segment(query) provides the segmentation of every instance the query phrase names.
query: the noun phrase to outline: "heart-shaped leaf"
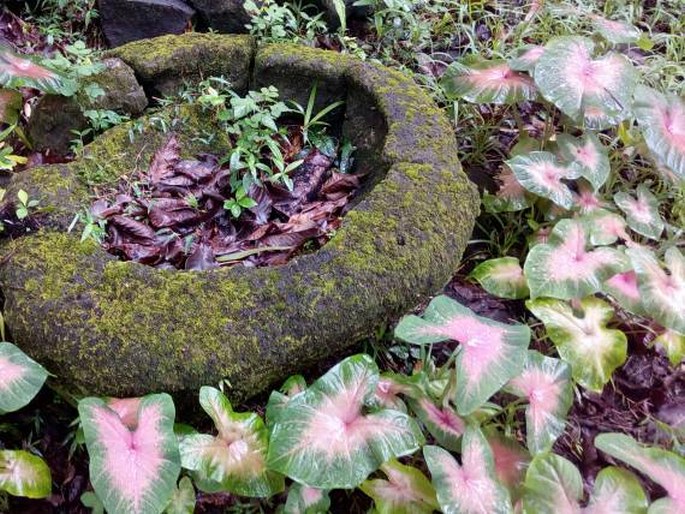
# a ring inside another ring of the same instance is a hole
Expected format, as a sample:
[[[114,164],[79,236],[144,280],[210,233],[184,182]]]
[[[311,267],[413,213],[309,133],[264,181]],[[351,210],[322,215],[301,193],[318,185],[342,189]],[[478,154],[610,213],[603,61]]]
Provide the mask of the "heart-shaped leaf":
[[[17,123],[22,105],[22,95],[17,91],[0,88],[0,124],[3,123],[11,125]]]
[[[658,336],[654,341],[655,345],[663,349],[668,357],[670,362],[674,366],[679,365],[685,358],[685,335],[671,330],[666,329],[663,333]]]
[[[469,309],[446,296],[438,296],[431,301],[422,318],[412,315],[403,318],[395,330],[395,336],[407,342],[418,344],[427,344],[453,340],[460,343],[456,360],[456,402],[457,410],[460,415],[468,415],[480,407],[507,382],[522,370],[527,348],[530,341],[530,329],[524,324],[509,325],[497,322],[478,316]]]
[[[449,406],[439,407],[430,399],[425,396],[417,400],[411,402],[412,409],[430,433],[441,446],[449,450],[458,451],[461,445],[460,439],[465,429],[466,425],[463,419]]]
[[[657,199],[643,183],[637,186],[637,199],[625,192],[619,192],[614,195],[614,201],[619,208],[626,214],[628,224],[632,230],[648,238],[655,240],[659,240],[664,229],[664,223],[659,213],[659,204]]]
[[[656,321],[665,327],[681,333],[685,333],[685,273],[685,259],[676,247],[670,247],[665,254],[665,261],[668,272],[663,269],[652,251],[642,248],[632,248],[628,250],[629,257],[637,274],[638,286],[645,311]]]
[[[272,427],[277,417],[292,397],[306,389],[307,385],[306,380],[300,375],[295,375],[288,378],[281,387],[279,391],[273,391],[270,395],[267,403],[265,415],[266,425],[268,428]]]
[[[279,415],[272,429],[268,455],[268,466],[303,484],[323,489],[356,487],[383,463],[391,458],[411,454],[423,444],[423,437],[417,423],[404,413],[390,409],[372,409],[379,376],[378,368],[368,355],[356,355],[343,360],[303,392],[292,398]]]
[[[596,31],[609,42],[615,45],[634,43],[638,41],[642,34],[640,30],[634,26],[627,23],[607,19],[598,15],[591,15],[591,20]]]
[[[5,491],[11,495],[37,499],[49,497],[52,487],[52,482],[50,470],[45,462],[39,457],[23,450],[0,450],[0,492]]]
[[[608,467],[601,470],[596,477],[593,492],[587,507],[582,510],[583,514],[643,514],[646,510],[649,503],[644,491],[637,477],[626,470],[615,467]]]
[[[363,482],[359,487],[363,492],[374,500],[375,512],[379,514],[431,514],[435,510],[439,510],[435,490],[425,475],[415,468],[403,465],[394,459],[382,464],[381,469],[388,479],[374,479]]]
[[[34,58],[23,55],[21,56],[15,53],[7,46],[0,44],[0,86],[5,86],[9,88],[16,89],[23,87],[29,87],[37,89],[47,93],[60,93],[61,79],[59,73],[38,64]]]
[[[566,162],[575,164],[580,168],[582,176],[589,181],[596,192],[605,183],[609,176],[610,172],[610,164],[607,150],[595,135],[590,132],[586,132],[582,138],[575,138],[567,134],[561,134],[557,136],[557,142],[561,158]]]
[[[543,96],[567,115],[578,122],[583,122],[588,129],[604,129],[617,124],[627,117],[636,83],[636,72],[628,59],[618,53],[609,53],[597,59],[592,58],[595,45],[592,40],[578,36],[563,36],[550,39],[535,68],[535,82]]]
[[[481,263],[471,272],[470,277],[476,279],[487,292],[496,296],[504,298],[517,299],[527,298],[529,294],[528,288],[522,268],[517,258],[513,257],[503,257],[501,258],[491,259]]]
[[[527,445],[530,452],[536,454],[550,450],[557,438],[564,432],[566,416],[573,402],[573,396],[570,367],[563,361],[545,356],[535,351],[529,351],[527,360],[523,372],[508,383],[507,390],[517,396],[527,398],[526,419]]]
[[[575,163],[565,164],[561,163],[552,153],[544,151],[537,151],[524,155],[516,156],[505,162],[511,169],[519,183],[527,190],[545,198],[566,209],[572,209],[574,202],[573,193],[566,181],[581,177],[581,170]]]
[[[633,108],[648,148],[652,152],[681,179],[685,178],[685,101],[681,98],[674,95],[665,94],[644,86],[638,86],[635,92],[635,101]]]
[[[495,194],[491,194],[486,191],[483,196],[482,200],[485,210],[490,213],[507,212],[512,212],[522,210],[532,205],[536,198],[524,188],[519,182],[514,174],[509,167],[503,166],[495,178],[499,184],[499,188]]]
[[[112,409],[100,398],[86,398],[79,402],[78,409],[90,460],[90,478],[95,492],[109,513],[114,514],[160,513],[166,506],[173,493],[180,470],[180,463],[177,439],[173,431],[175,412],[173,401],[168,394],[152,394],[138,400],[135,415],[121,417],[118,412],[121,405],[133,406],[134,402],[114,404]]]
[[[544,52],[544,47],[539,45],[525,45],[517,49],[514,57],[508,61],[509,66],[512,70],[529,72],[532,73],[539,59]]]
[[[587,250],[588,232],[581,221],[569,219],[563,219],[555,226],[548,244],[537,244],[531,248],[524,265],[524,273],[527,279],[532,298],[546,296],[563,299],[577,298],[591,294],[600,290],[604,281],[617,273],[627,270],[629,264],[624,254],[616,249],[604,247]]]
[[[637,315],[645,315],[646,313],[641,301],[641,294],[639,290],[637,275],[633,270],[616,274],[605,282],[603,288],[603,292],[612,296],[619,304],[623,308]]]
[[[174,489],[170,500],[163,514],[194,514],[196,503],[196,495],[190,478],[186,476],[181,479],[178,484],[178,487]]]
[[[604,209],[599,208],[577,219],[582,223],[589,237],[589,243],[593,246],[601,246],[610,245],[621,239],[628,240],[630,239],[626,232],[627,225],[625,220],[619,215]]]
[[[477,427],[468,427],[462,439],[461,465],[457,463],[450,453],[440,447],[428,445],[423,450],[426,463],[430,471],[440,507],[445,514],[508,514],[513,512],[508,490],[495,479],[492,452],[485,438]]]
[[[600,450],[615,458],[620,460],[640,471],[660,485],[666,490],[668,497],[656,503],[661,503],[660,508],[665,509],[659,512],[682,512],[685,508],[685,459],[679,455],[660,448],[651,448],[643,446],[629,436],[617,433],[607,433],[598,435],[595,439],[595,446]]]
[[[195,434],[182,437],[180,444],[181,462],[183,467],[194,472],[196,487],[207,492],[223,491],[250,497],[268,497],[284,489],[284,481],[282,476],[267,469],[266,458],[268,443],[268,432],[261,418],[255,413],[235,413],[228,399],[217,389],[210,387],[202,387],[200,391],[200,403],[205,412],[212,418],[219,435]]]
[[[524,475],[531,459],[530,455],[515,439],[507,437],[491,429],[485,435],[493,454],[495,470],[495,476],[510,492],[513,503],[520,498]]]
[[[319,514],[329,512],[331,502],[327,491],[302,485],[295,482],[290,486],[283,512],[283,514]]]
[[[623,331],[607,328],[606,324],[613,318],[614,310],[607,302],[595,297],[587,297],[579,301],[579,308],[575,310],[566,302],[549,298],[542,298],[525,302],[528,309],[544,323],[548,335],[562,358],[571,365],[574,380],[584,387],[599,392],[610,379],[614,370],[625,362],[627,355],[627,339]]]
[[[452,63],[446,70],[441,81],[442,86],[447,96],[452,99],[461,98],[474,103],[513,104],[526,100],[532,100],[538,95],[533,81],[528,75],[512,70],[505,60],[478,60],[467,65],[463,63]]]
[[[13,344],[5,342],[0,342],[0,414],[15,411],[27,405],[41,389],[48,375],[45,369],[26,355]]]

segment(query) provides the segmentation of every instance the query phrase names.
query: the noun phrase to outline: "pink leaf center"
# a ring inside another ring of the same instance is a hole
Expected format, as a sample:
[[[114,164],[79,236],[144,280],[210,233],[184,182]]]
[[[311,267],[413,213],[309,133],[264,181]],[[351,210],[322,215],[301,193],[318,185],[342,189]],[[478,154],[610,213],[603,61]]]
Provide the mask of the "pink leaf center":
[[[639,301],[640,295],[637,278],[637,274],[633,270],[626,272],[617,274],[610,278],[607,282],[609,286],[617,290],[628,298],[634,301]]]
[[[0,390],[5,390],[12,386],[13,383],[21,379],[27,371],[25,367],[12,362],[8,359],[0,356]]]

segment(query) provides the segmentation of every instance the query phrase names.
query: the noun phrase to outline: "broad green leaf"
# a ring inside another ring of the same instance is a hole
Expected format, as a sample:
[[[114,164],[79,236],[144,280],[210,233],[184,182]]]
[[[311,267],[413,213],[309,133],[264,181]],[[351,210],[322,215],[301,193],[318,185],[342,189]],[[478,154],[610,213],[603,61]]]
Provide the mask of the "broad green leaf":
[[[393,459],[383,464],[381,469],[388,479],[373,479],[363,482],[359,487],[363,492],[374,500],[375,512],[379,514],[430,514],[435,510],[439,510],[435,490],[425,475],[413,467],[404,465]]]
[[[627,222],[631,229],[640,234],[648,238],[659,241],[664,229],[664,223],[659,213],[659,204],[657,199],[644,184],[640,184],[636,189],[637,199],[625,192],[619,192],[614,195],[614,203],[627,215]]]
[[[0,124],[14,125],[18,121],[20,112],[22,105],[22,96],[20,92],[12,90],[0,88]]]
[[[461,465],[457,463],[450,453],[440,447],[428,445],[423,448],[424,457],[431,474],[440,507],[445,514],[508,514],[513,512],[509,494],[506,488],[497,481],[494,474],[494,464],[491,450],[485,438],[477,427],[468,427],[462,439]]]
[[[173,492],[171,498],[163,514],[193,514],[195,510],[196,500],[195,490],[194,490],[191,479],[188,477],[182,477],[177,486]]]
[[[329,512],[331,502],[327,491],[306,486],[295,482],[290,486],[283,512],[283,514],[320,514]]]
[[[581,176],[581,169],[575,163],[565,164],[561,163],[552,153],[544,151],[537,151],[524,155],[518,155],[505,162],[511,169],[519,183],[528,191],[548,199],[557,205],[566,209],[572,209],[574,202],[573,193],[566,181],[577,178]]]
[[[110,514],[124,514],[161,513],[166,506],[173,493],[180,470],[180,463],[177,439],[173,431],[175,411],[171,397],[166,394],[154,394],[124,403],[113,403],[111,407],[100,398],[87,398],[80,401],[78,407],[87,449],[90,457],[90,478],[95,492]],[[131,414],[131,408],[137,404],[136,414]]]
[[[423,444],[423,437],[417,423],[404,413],[392,409],[372,408],[379,377],[378,368],[368,355],[356,355],[343,360],[303,392],[292,398],[279,415],[272,429],[268,455],[269,468],[278,471],[303,484],[323,489],[356,487],[387,460],[413,453]]]
[[[507,212],[512,212],[522,210],[530,206],[534,203],[535,199],[534,195],[527,191],[519,182],[509,167],[503,166],[500,171],[495,177],[500,187],[495,194],[491,194],[486,191],[483,196],[482,200],[485,210],[490,213]]]
[[[98,496],[92,491],[87,491],[81,495],[80,500],[82,504],[90,509],[91,514],[105,514],[104,506]]]
[[[48,375],[46,370],[11,343],[0,342],[0,414],[15,411],[27,405],[41,389]]]
[[[566,162],[576,164],[580,169],[581,176],[588,180],[595,191],[599,190],[609,177],[610,171],[610,164],[607,150],[593,133],[587,131],[582,138],[575,138],[567,134],[561,134],[557,136],[557,142],[561,158]]]
[[[675,453],[659,448],[651,448],[640,444],[629,436],[617,433],[606,433],[598,435],[595,439],[595,446],[600,450],[615,458],[620,460],[633,467],[657,483],[665,489],[669,499],[661,501],[663,506],[674,506],[672,511],[665,510],[662,512],[682,512],[685,507],[685,458]]]
[[[616,300],[623,309],[638,315],[647,315],[641,301],[641,294],[638,285],[637,274],[632,270],[625,272],[616,274],[605,282],[602,289],[602,292],[611,296]]]
[[[587,506],[582,512],[586,514],[646,514],[649,502],[639,481],[633,474],[626,470],[615,467],[607,467],[600,471],[595,480],[593,493]]]
[[[527,398],[526,419],[527,444],[529,451],[533,454],[549,451],[556,440],[565,430],[565,418],[573,402],[573,393],[571,379],[571,370],[568,364],[560,360],[544,356],[538,352],[530,350],[523,372],[508,383],[507,390],[517,396]]]
[[[307,387],[306,380],[300,375],[295,375],[288,378],[281,387],[279,391],[272,391],[269,397],[266,408],[265,416],[265,420],[267,428],[271,428],[277,417],[292,397],[301,392]]]
[[[453,451],[458,451],[461,445],[460,439],[464,432],[466,425],[463,419],[449,406],[439,407],[429,398],[425,396],[410,403],[413,410],[429,432],[440,446]]]
[[[589,243],[593,246],[600,246],[611,245],[620,239],[629,240],[626,230],[626,221],[619,215],[604,209],[599,208],[576,219],[582,223],[588,235]]]
[[[0,86],[4,86],[8,88],[15,89],[23,87],[29,87],[37,89],[47,93],[54,93],[59,94],[61,86],[61,78],[59,74],[52,70],[38,64],[34,58],[30,56],[15,54],[8,46],[0,44]]]
[[[493,429],[489,429],[485,434],[487,440],[493,454],[494,462],[495,476],[509,491],[511,495],[514,504],[520,497],[526,470],[531,460],[530,454],[513,438],[506,437]]]
[[[219,435],[196,434],[183,437],[180,443],[181,462],[183,467],[192,471],[198,488],[207,492],[228,492],[239,495],[253,497],[269,497],[285,489],[283,477],[267,468],[266,459],[268,444],[268,432],[261,418],[255,413],[235,413],[228,399],[217,389],[205,386],[200,389],[200,404],[213,421]]]
[[[648,148],[662,162],[667,166],[682,180],[685,176],[685,101],[681,98],[674,95],[664,94],[653,89],[640,85],[635,92],[635,101],[633,108]]]
[[[538,61],[544,52],[544,47],[539,45],[525,45],[517,49],[514,57],[508,61],[509,66],[512,70],[521,71],[532,73],[533,72]]]
[[[531,248],[524,265],[524,273],[527,279],[532,298],[544,296],[563,299],[568,299],[582,297],[599,291],[604,281],[617,273],[624,271],[628,268],[628,261],[624,254],[618,250],[606,247],[600,247],[588,250],[588,232],[581,221],[564,219],[557,223],[547,244],[537,244]]]
[[[685,358],[685,335],[671,330],[667,329],[655,339],[654,344],[664,350],[669,359],[670,363],[674,366],[679,365]]]
[[[591,15],[591,20],[596,31],[609,42],[615,45],[622,44],[636,43],[640,38],[642,34],[640,30],[634,26],[627,23],[607,19],[598,15]]]
[[[579,309],[575,310],[566,302],[549,298],[542,298],[525,302],[528,309],[544,323],[548,335],[556,347],[562,359],[571,365],[573,379],[584,387],[599,392],[610,379],[613,371],[625,362],[627,355],[627,339],[623,331],[607,328],[606,324],[612,319],[614,312],[611,306],[600,298],[588,297],[581,300]]]
[[[485,290],[491,294],[502,298],[519,299],[527,298],[529,294],[528,288],[522,268],[517,258],[513,257],[503,257],[501,258],[491,259],[481,263],[471,272],[470,276],[478,281]]]
[[[456,402],[457,410],[460,415],[468,415],[480,407],[507,382],[522,370],[527,348],[530,341],[530,329],[523,324],[509,325],[478,316],[469,309],[446,296],[438,296],[431,301],[422,318],[412,315],[404,317],[395,329],[395,336],[407,342],[418,344],[427,344],[453,340],[460,343],[456,360]]]
[[[538,95],[533,81],[528,75],[512,70],[505,60],[479,60],[468,64],[455,62],[448,66],[442,79],[441,84],[448,98],[462,98],[470,102],[479,103],[514,104],[526,100],[532,100]]]
[[[579,514],[580,510],[579,503],[583,496],[582,478],[576,467],[568,460],[558,455],[549,453],[544,453],[535,457],[528,468],[524,484],[525,490],[523,498],[523,514]]]
[[[0,491],[5,491],[11,495],[37,499],[49,497],[52,487],[52,482],[50,470],[45,462],[39,457],[23,450],[0,450]]]
[[[670,247],[665,254],[665,262],[668,272],[663,269],[653,252],[644,248],[632,248],[627,251],[637,275],[638,286],[645,311],[656,321],[665,327],[681,333],[685,333],[685,273],[685,259],[676,247]]]
[[[543,96],[571,118],[591,129],[604,129],[617,124],[627,117],[636,83],[636,72],[629,60],[622,55],[611,52],[597,59],[592,58],[595,46],[593,41],[587,38],[578,36],[563,36],[550,39],[535,68],[535,82]]]

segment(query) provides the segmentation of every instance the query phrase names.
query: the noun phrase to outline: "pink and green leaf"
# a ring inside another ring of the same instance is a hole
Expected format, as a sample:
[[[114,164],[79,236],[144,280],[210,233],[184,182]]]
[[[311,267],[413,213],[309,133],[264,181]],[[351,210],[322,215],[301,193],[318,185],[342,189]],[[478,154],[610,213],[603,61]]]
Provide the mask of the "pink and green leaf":
[[[9,47],[0,44],[0,86],[4,86],[8,88],[15,89],[23,87],[29,87],[41,90],[47,93],[59,93],[62,78],[57,72],[39,64],[33,57],[15,54]]]
[[[638,28],[630,24],[623,22],[608,19],[598,15],[592,15],[591,20],[596,32],[613,45],[635,43],[639,40],[642,34]]]
[[[78,407],[86,444],[90,458],[90,475],[93,488],[109,513],[114,514],[125,513],[132,514],[161,512],[167,504],[173,493],[180,470],[180,462],[177,439],[173,431],[175,411],[171,397],[166,394],[155,394],[140,398],[134,425],[130,419],[125,423],[116,411],[109,407],[103,399],[87,398],[80,401]]]
[[[534,70],[537,63],[544,52],[544,47],[539,45],[525,45],[517,50],[515,56],[507,62],[512,70],[521,71],[532,73]]]
[[[423,318],[412,315],[404,317],[395,329],[395,337],[416,344],[428,344],[451,340],[459,342],[458,355],[456,359],[456,404],[458,413],[463,416],[470,414],[480,407],[507,382],[518,374],[522,370],[527,348],[530,341],[530,329],[525,325],[519,324],[511,325],[500,323],[478,316],[472,311],[446,296],[438,296],[432,300],[424,313]]]
[[[632,248],[627,251],[637,275],[638,286],[645,311],[656,321],[665,327],[681,333],[685,333],[685,273],[685,259],[676,247],[670,247],[665,254],[665,263],[668,271],[664,270],[652,251],[645,248]]]
[[[163,514],[194,514],[196,503],[196,494],[190,478],[186,476],[182,478],[173,492],[170,500]]]
[[[507,390],[513,394],[527,399],[526,418],[527,445],[530,452],[536,454],[550,450],[558,437],[564,432],[566,416],[573,402],[573,394],[571,378],[571,369],[568,364],[558,359],[546,357],[540,353],[530,350],[523,372],[508,383]]]
[[[604,129],[617,124],[629,115],[633,92],[636,84],[636,72],[629,60],[622,55],[615,53],[609,53],[597,59],[593,57],[595,45],[592,40],[578,36],[563,36],[553,38],[548,42],[542,55],[539,59],[534,72],[535,82],[543,96],[568,116],[591,129]]]
[[[426,445],[423,450],[425,461],[430,471],[440,507],[445,514],[509,514],[513,512],[509,492],[495,477],[493,455],[487,441],[479,429],[475,427],[468,427],[462,439],[461,466],[449,452],[437,446]]]
[[[550,453],[542,453],[535,457],[528,468],[524,484],[525,490],[523,498],[523,514],[580,514],[580,502],[583,496],[583,484],[581,475],[575,466],[568,460],[558,455]]]
[[[261,418],[256,413],[235,413],[227,398],[217,389],[210,387],[202,387],[200,391],[200,404],[214,422],[218,435],[195,434],[183,437],[180,443],[181,462],[183,467],[193,472],[198,488],[207,492],[221,491],[251,497],[269,497],[284,489],[284,481],[282,476],[268,469],[266,463],[268,443],[268,432]]]
[[[0,414],[16,411],[29,403],[41,389],[48,375],[47,371],[13,344],[5,342],[0,342]]]
[[[682,180],[685,176],[685,101],[681,98],[674,95],[665,94],[644,86],[639,86],[635,93],[635,101],[633,108],[648,148],[662,162],[667,166]]]
[[[374,403],[382,407],[406,412],[407,408],[405,403],[399,395],[403,395],[412,398],[419,398],[425,396],[413,377],[408,377],[404,375],[392,373],[385,373],[380,376],[378,381],[375,394]]]
[[[4,491],[12,495],[36,499],[45,498],[51,494],[52,482],[50,470],[43,459],[24,450],[0,450],[0,492]]]
[[[529,295],[529,291],[522,268],[517,258],[513,257],[503,257],[501,258],[491,259],[481,263],[471,272],[470,276],[479,282],[484,289],[491,294],[502,298],[519,299],[527,298]]]
[[[667,329],[655,339],[654,344],[665,352],[670,362],[674,367],[679,365],[685,358],[685,335],[672,330]]]
[[[663,504],[667,502],[675,508],[670,512],[685,512],[685,458],[675,453],[659,448],[650,448],[639,443],[629,436],[617,433],[607,433],[598,435],[595,439],[595,446],[600,450],[615,458],[620,460],[636,469],[650,478],[664,488],[669,498]]]
[[[356,355],[343,360],[303,392],[291,399],[279,415],[272,428],[268,456],[268,466],[302,484],[323,489],[356,487],[387,460],[414,453],[424,442],[420,427],[407,414],[393,409],[374,408],[376,389],[380,378],[378,368],[368,355]]]
[[[468,64],[460,63],[452,63],[446,70],[441,82],[446,95],[451,99],[461,98],[474,103],[512,104],[527,100],[533,100],[537,95],[536,87],[532,79],[526,74],[515,71],[510,68],[506,61],[500,60],[479,60]]]
[[[509,491],[514,502],[520,498],[521,493],[521,489],[527,468],[531,460],[531,456],[515,439],[507,437],[493,430],[489,430],[485,435],[493,454],[494,462],[495,476]]]
[[[435,491],[427,477],[417,469],[401,464],[397,460],[393,459],[381,465],[381,469],[388,479],[373,479],[364,481],[359,487],[366,495],[373,499],[376,514],[429,514],[439,509]]]
[[[537,244],[531,248],[524,265],[524,273],[527,279],[532,298],[544,296],[563,299],[583,297],[601,290],[603,282],[617,273],[628,270],[629,264],[627,258],[621,251],[606,246],[587,250],[589,235],[584,223],[570,219],[564,219],[557,223],[547,244]]]
[[[607,150],[595,135],[590,132],[586,132],[582,138],[575,138],[566,134],[561,134],[557,136],[557,142],[561,158],[566,162],[575,164],[581,169],[581,174],[592,186],[595,191],[599,190],[609,177],[610,171],[610,164]]]
[[[466,427],[466,423],[449,405],[441,407],[437,405],[429,398],[425,396],[410,403],[412,409],[438,444],[449,450],[458,451],[461,445],[460,440]]]
[[[627,355],[627,337],[621,330],[607,328],[607,323],[613,318],[614,310],[607,302],[595,297],[587,297],[579,301],[579,308],[574,309],[566,302],[549,298],[542,298],[525,302],[528,309],[544,323],[547,334],[554,344],[561,358],[571,365],[573,379],[587,389],[600,392],[611,377],[613,371],[625,362]]]
[[[637,275],[634,270],[616,274],[605,282],[603,286],[602,292],[609,295],[618,302],[623,309],[638,315],[647,315],[641,301],[641,294],[639,290]]]
[[[573,192],[566,181],[576,179],[581,176],[581,170],[575,163],[565,164],[559,161],[554,154],[544,151],[537,151],[524,155],[518,155],[506,161],[520,185],[530,192],[541,196],[566,209],[571,209],[574,204]]]
[[[608,467],[601,470],[595,480],[593,493],[586,508],[582,510],[584,514],[644,514],[647,510],[649,502],[637,477],[625,469],[614,467]]]
[[[627,224],[623,217],[605,209],[601,208],[577,218],[582,224],[587,232],[590,245],[595,246],[603,246],[610,245],[621,239],[626,240],[630,239],[626,231]]]
[[[495,178],[499,185],[499,188],[495,194],[485,192],[482,199],[485,210],[490,213],[509,212],[519,211],[531,206],[535,200],[534,195],[527,191],[519,182],[516,177],[508,166],[503,166]]]
[[[8,89],[4,89],[0,88],[0,124],[6,123],[4,124],[14,125],[19,120],[19,113],[22,107],[22,96],[20,92]]]
[[[632,230],[650,239],[659,240],[664,229],[664,223],[659,213],[659,203],[657,199],[644,184],[640,184],[637,188],[637,199],[625,192],[619,192],[614,195],[614,201],[619,208],[626,215],[628,224]]]
[[[265,415],[266,426],[269,428],[272,426],[279,414],[292,397],[306,389],[307,385],[306,380],[300,375],[293,375],[287,379],[281,387],[279,391],[272,391],[267,403]]]
[[[295,482],[290,486],[283,512],[283,514],[319,514],[329,512],[331,502],[327,491],[306,486]]]

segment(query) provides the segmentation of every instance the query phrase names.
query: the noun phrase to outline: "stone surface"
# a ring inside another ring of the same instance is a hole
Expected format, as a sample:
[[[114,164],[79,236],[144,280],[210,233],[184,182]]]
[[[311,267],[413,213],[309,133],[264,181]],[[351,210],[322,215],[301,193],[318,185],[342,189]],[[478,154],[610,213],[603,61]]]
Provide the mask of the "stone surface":
[[[342,97],[351,111],[338,113],[342,132],[353,135],[360,150],[356,167],[371,172],[371,187],[347,216],[331,241],[317,252],[301,256],[280,267],[254,269],[237,267],[198,272],[167,271],[118,260],[92,242],[79,243],[79,235],[64,233],[72,215],[87,206],[92,189],[86,183],[115,181],[120,175],[146,165],[165,137],[149,122],[131,144],[127,125],[116,127],[88,146],[82,160],[66,165],[35,168],[14,177],[7,194],[24,187],[49,213],[49,229],[5,244],[0,248],[0,286],[5,296],[4,316],[17,344],[57,376],[57,380],[80,393],[122,396],[143,394],[152,391],[186,392],[227,378],[230,397],[235,401],[256,393],[323,358],[344,356],[355,342],[406,311],[442,287],[457,266],[472,229],[478,209],[477,193],[458,165],[453,131],[444,129],[441,112],[410,79],[382,67],[361,63],[342,55],[286,45],[268,45],[256,54],[252,84],[274,83],[286,91],[306,91],[318,80],[331,98]],[[193,132],[209,121],[199,112],[190,108],[168,115],[176,118],[185,151],[190,154],[204,149],[190,146]],[[212,43],[228,44],[228,36],[212,36]]]
[[[243,7],[243,0],[188,0],[197,11],[200,23],[206,27],[222,33],[244,33],[248,32],[244,25],[249,23],[250,17]]]
[[[196,12],[182,0],[99,0],[98,5],[102,30],[108,43],[112,47],[116,47],[132,41],[154,37],[166,34],[179,34],[183,32]]]

